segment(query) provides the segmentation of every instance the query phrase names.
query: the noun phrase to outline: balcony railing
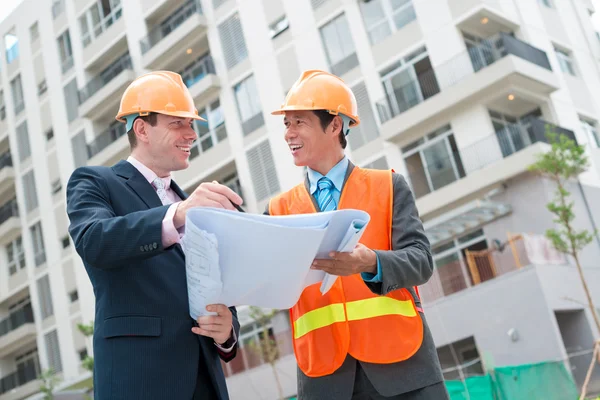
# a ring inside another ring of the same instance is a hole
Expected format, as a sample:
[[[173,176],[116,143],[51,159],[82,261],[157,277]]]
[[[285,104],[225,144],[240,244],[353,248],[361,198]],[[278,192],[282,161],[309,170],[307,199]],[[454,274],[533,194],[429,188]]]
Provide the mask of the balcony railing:
[[[502,129],[471,145],[460,150],[461,158],[467,172],[467,174],[485,167],[501,159],[509,156],[538,142],[549,143],[548,139],[546,135],[546,129],[559,134],[564,134],[577,143],[575,135],[572,131],[558,126],[537,118],[531,119],[527,124],[513,124],[507,125]]]
[[[27,323],[34,323],[34,319],[33,312],[31,304],[28,304],[23,307],[9,314],[9,316],[2,320],[0,320],[0,337],[5,335],[17,329],[23,325]]]
[[[80,105],[90,98],[122,72],[128,69],[132,69],[132,63],[130,55],[128,54],[123,56],[100,74],[87,83],[85,87],[79,91],[79,103]]]
[[[181,25],[192,16],[198,14],[202,14],[202,9],[199,0],[192,0],[188,1],[168,17],[164,22],[150,30],[149,34],[143,39],[140,42],[142,54],[146,53],[159,42],[166,37],[173,31]]]
[[[87,146],[88,152],[88,159],[94,156],[99,153],[104,149],[117,140],[126,133],[126,129],[125,124],[120,124],[112,127],[105,131],[99,135]]]
[[[13,198],[13,199],[6,203],[0,207],[0,225],[2,224],[12,217],[18,217],[19,215],[17,203],[16,198]]]
[[[377,100],[376,107],[382,124],[416,105],[435,94],[463,80],[469,76],[490,65],[510,54],[516,56],[551,71],[549,60],[545,52],[507,34],[502,33],[486,40],[478,46],[471,47],[466,51],[459,54],[448,61],[432,69],[418,73],[418,78],[395,89],[393,95],[388,94],[385,99]]]
[[[180,73],[182,76],[183,80],[188,88],[192,86],[197,82],[203,79],[206,75],[211,74],[215,74],[215,69],[212,57],[210,54],[208,54],[202,57],[201,57],[195,61],[192,65],[188,66],[185,70]]]
[[[0,395],[1,395],[35,380],[40,376],[40,367],[38,357],[29,359],[21,364],[17,371],[0,379]]]
[[[0,155],[0,170],[1,170],[5,167],[9,166],[13,166],[12,157],[10,152],[8,151]]]

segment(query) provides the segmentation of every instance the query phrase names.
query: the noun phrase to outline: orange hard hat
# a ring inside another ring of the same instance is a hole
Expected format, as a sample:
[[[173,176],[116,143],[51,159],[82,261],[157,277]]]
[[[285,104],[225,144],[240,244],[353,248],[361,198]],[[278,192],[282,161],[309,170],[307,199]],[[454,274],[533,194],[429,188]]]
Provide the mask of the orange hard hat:
[[[122,122],[127,122],[125,117],[133,115],[145,116],[152,112],[178,117],[207,121],[198,115],[198,111],[195,107],[193,99],[181,76],[177,73],[169,71],[154,71],[140,76],[133,81],[126,89],[122,96],[120,104],[120,108],[115,120]]]
[[[342,114],[350,118],[349,128],[359,125],[360,121],[358,114],[356,99],[351,89],[338,77],[325,71],[319,70],[308,70],[303,72],[299,79],[296,81],[288,93],[280,109],[272,112],[272,115],[280,115],[288,111],[313,110],[324,110],[334,115]]]

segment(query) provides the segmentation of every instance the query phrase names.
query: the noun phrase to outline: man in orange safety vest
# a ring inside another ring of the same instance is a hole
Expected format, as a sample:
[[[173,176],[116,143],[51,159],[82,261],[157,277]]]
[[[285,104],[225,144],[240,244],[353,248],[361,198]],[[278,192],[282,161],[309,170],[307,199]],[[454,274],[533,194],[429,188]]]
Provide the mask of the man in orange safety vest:
[[[402,176],[390,170],[363,169],[353,165],[344,153],[348,131],[360,123],[355,96],[347,85],[338,77],[320,70],[310,70],[304,72],[290,90],[282,106],[273,115],[284,115],[285,137],[296,165],[308,167],[304,182],[270,200],[267,213],[271,215],[283,215],[320,212],[348,208],[364,210],[372,217],[358,245],[351,253],[332,253],[331,259],[315,260],[312,267],[340,277],[326,295],[320,294],[320,283],[308,286],[290,312],[295,353],[298,364],[298,394],[300,399],[357,400],[362,399],[443,400],[448,398],[435,346],[422,310],[416,287],[425,283],[432,276],[433,264],[429,243],[420,220],[411,190]]]

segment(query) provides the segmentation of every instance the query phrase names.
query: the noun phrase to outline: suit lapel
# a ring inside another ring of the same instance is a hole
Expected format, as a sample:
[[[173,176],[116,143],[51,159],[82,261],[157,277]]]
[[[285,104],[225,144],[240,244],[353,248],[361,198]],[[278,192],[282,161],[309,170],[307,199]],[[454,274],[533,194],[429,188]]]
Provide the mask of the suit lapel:
[[[171,183],[170,186],[173,191],[183,200],[187,199],[188,195],[177,185],[173,179],[171,179]]]
[[[126,180],[126,183],[141,200],[146,204],[148,208],[160,207],[162,204],[156,192],[152,186],[134,166],[125,160],[122,160],[113,167],[114,172]]]

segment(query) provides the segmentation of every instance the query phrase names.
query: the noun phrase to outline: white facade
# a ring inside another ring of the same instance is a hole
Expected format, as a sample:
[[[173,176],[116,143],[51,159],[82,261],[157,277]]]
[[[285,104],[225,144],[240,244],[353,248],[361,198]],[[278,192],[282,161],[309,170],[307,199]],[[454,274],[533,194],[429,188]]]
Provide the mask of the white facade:
[[[0,400],[22,398],[36,392],[37,382],[11,383],[16,371],[38,371],[54,366],[67,386],[89,377],[79,359],[92,352],[91,343],[75,327],[94,319],[94,294],[87,275],[68,238],[64,188],[72,171],[79,165],[110,165],[129,154],[123,127],[114,121],[122,90],[137,76],[150,70],[167,69],[182,73],[200,109],[209,118],[209,127],[199,127],[198,153],[188,170],[175,173],[173,178],[189,192],[204,180],[226,181],[243,195],[247,211],[262,212],[270,196],[296,185],[302,178],[302,170],[294,166],[283,136],[281,117],[271,116],[303,69],[327,69],[341,76],[356,92],[362,124],[350,134],[348,154],[357,165],[392,169],[406,176],[416,195],[419,209],[433,246],[477,226],[466,224],[454,230],[451,218],[468,214],[476,200],[502,191],[508,181],[524,174],[536,153],[548,148],[543,139],[544,120],[570,132],[587,149],[592,167],[580,179],[587,186],[600,187],[600,42],[589,17],[593,6],[586,0],[371,0],[69,0],[25,0],[0,26],[4,47],[0,61],[0,183],[0,214],[0,320],[23,318],[24,323],[8,322],[0,326],[0,376],[11,389],[0,393]],[[286,395],[295,395],[295,373],[289,343],[283,384]],[[245,398],[239,386],[252,376],[245,373],[228,377],[233,398]],[[274,331],[282,330],[285,337],[289,322],[274,324]],[[493,219],[503,212],[501,206],[492,204]],[[270,391],[274,386],[258,384],[259,389]]]

